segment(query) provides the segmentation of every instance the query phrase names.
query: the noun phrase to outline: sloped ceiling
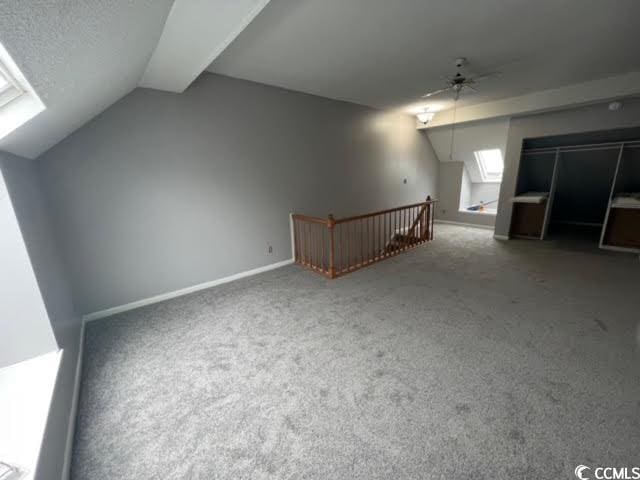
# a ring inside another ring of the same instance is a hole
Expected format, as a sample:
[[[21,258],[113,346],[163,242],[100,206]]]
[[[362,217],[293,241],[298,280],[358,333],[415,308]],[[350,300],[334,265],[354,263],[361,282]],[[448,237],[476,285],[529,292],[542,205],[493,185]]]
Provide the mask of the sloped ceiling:
[[[140,82],[140,86],[181,93],[200,75],[203,71],[236,37],[254,18],[270,0],[175,0],[159,42]]]
[[[469,58],[467,73],[481,73],[499,70],[503,74],[478,84],[478,93],[462,96],[458,106],[472,105],[623,74],[640,70],[640,49],[636,47],[638,34],[637,21],[640,16],[640,0],[618,0],[614,2],[599,0],[401,0],[321,0],[316,1],[272,0],[261,13],[209,67],[212,72],[381,108],[401,108],[419,101],[421,94],[444,87],[443,76],[455,74],[455,58],[462,56]],[[430,102],[446,109],[452,102],[452,94],[429,98]]]
[[[0,40],[45,104],[46,110],[1,140],[0,149],[33,159],[55,144],[136,87],[157,44],[173,0],[0,0]]]
[[[428,129],[427,134],[437,156],[441,162],[464,162],[471,180],[474,183],[483,182],[475,161],[475,151],[487,149],[500,149],[504,158],[509,130],[509,120],[502,118],[479,122],[473,122],[461,125],[456,125],[454,129],[450,126]]]

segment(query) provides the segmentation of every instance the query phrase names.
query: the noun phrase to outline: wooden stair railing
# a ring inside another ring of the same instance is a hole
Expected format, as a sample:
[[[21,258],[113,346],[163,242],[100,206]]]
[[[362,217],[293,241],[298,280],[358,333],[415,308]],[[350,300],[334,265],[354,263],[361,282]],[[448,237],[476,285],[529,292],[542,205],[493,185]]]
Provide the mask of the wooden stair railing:
[[[298,264],[331,278],[335,278],[364,267],[420,245],[433,239],[434,207],[435,201],[428,196],[426,202],[403,206],[367,214],[338,219],[330,215],[325,219],[296,214],[292,215],[293,223],[295,260]]]

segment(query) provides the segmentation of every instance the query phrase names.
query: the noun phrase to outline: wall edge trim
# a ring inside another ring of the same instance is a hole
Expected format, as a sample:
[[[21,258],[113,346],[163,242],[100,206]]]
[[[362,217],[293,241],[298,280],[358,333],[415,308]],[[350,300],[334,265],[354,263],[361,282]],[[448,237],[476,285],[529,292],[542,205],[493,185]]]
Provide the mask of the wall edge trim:
[[[64,459],[62,471],[62,480],[69,480],[70,474],[73,451],[73,447],[80,393],[82,372],[82,367],[84,351],[85,323],[83,318],[81,322],[81,328],[79,338],[79,346],[74,381],[72,402],[70,411],[66,437]]]
[[[138,308],[178,297],[241,279],[283,267],[294,263],[293,259],[288,259],[283,261],[271,264],[217,279],[177,290],[157,295],[118,306],[113,307],[83,315],[83,322],[89,322],[112,316],[121,313]]]

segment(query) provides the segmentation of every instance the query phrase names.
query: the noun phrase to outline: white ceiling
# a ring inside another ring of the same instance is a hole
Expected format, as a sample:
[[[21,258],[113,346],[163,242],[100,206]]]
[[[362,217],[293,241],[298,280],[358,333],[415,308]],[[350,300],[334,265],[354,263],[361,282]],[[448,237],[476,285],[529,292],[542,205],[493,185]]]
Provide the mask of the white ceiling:
[[[140,82],[140,86],[182,93],[191,83],[237,36],[267,4],[270,0],[176,0],[170,12],[160,39]]]
[[[0,149],[33,159],[136,87],[162,32],[163,26],[173,0],[0,0],[0,40],[47,107],[44,111],[0,141]]]
[[[617,0],[613,3],[601,0],[398,0],[177,0],[0,0],[0,39],[44,103],[47,109],[0,141],[0,149],[33,159],[139,85],[180,92],[228,45],[208,68],[213,72],[380,108],[406,108],[418,105],[420,94],[443,86],[443,76],[454,74],[453,60],[461,55],[469,58],[468,73],[500,70],[504,74],[479,84],[480,93],[462,97],[459,113],[468,121],[507,114],[517,106],[538,104],[548,108],[569,97],[585,102],[595,95],[602,99],[611,86],[613,96],[640,92],[639,74],[623,76],[627,72],[640,71],[640,49],[636,48],[636,21],[640,16],[640,0]],[[442,109],[452,105],[449,95],[430,99],[428,105]],[[435,116],[433,124],[447,125],[447,111]],[[588,82],[584,89],[562,86]]]
[[[480,73],[498,70],[504,73],[478,85],[479,93],[462,97],[461,107],[640,70],[640,48],[636,48],[640,0],[600,0],[400,0],[272,0],[261,13],[209,67],[209,71],[300,91],[382,108],[406,107],[418,101],[421,94],[444,86],[442,76],[454,74],[454,58],[465,56],[469,61],[467,73]],[[430,104],[441,107],[450,106],[450,96],[432,98]]]

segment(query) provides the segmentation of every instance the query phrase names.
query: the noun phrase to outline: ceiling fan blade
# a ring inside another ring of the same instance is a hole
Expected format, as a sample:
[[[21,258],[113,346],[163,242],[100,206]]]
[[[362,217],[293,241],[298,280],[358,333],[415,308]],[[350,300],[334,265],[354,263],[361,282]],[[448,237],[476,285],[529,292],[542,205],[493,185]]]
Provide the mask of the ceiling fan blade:
[[[453,87],[449,86],[451,87],[448,87],[430,92],[422,96],[421,98],[425,98],[445,92],[446,92],[452,89]]]
[[[485,80],[488,79],[499,77],[503,73],[501,72],[496,71],[492,72],[489,72],[475,76],[472,76],[471,79],[474,83],[480,82]]]
[[[472,84],[466,83],[464,85],[465,90],[466,89],[468,89],[472,91],[477,93],[478,91],[477,89],[472,86]]]

